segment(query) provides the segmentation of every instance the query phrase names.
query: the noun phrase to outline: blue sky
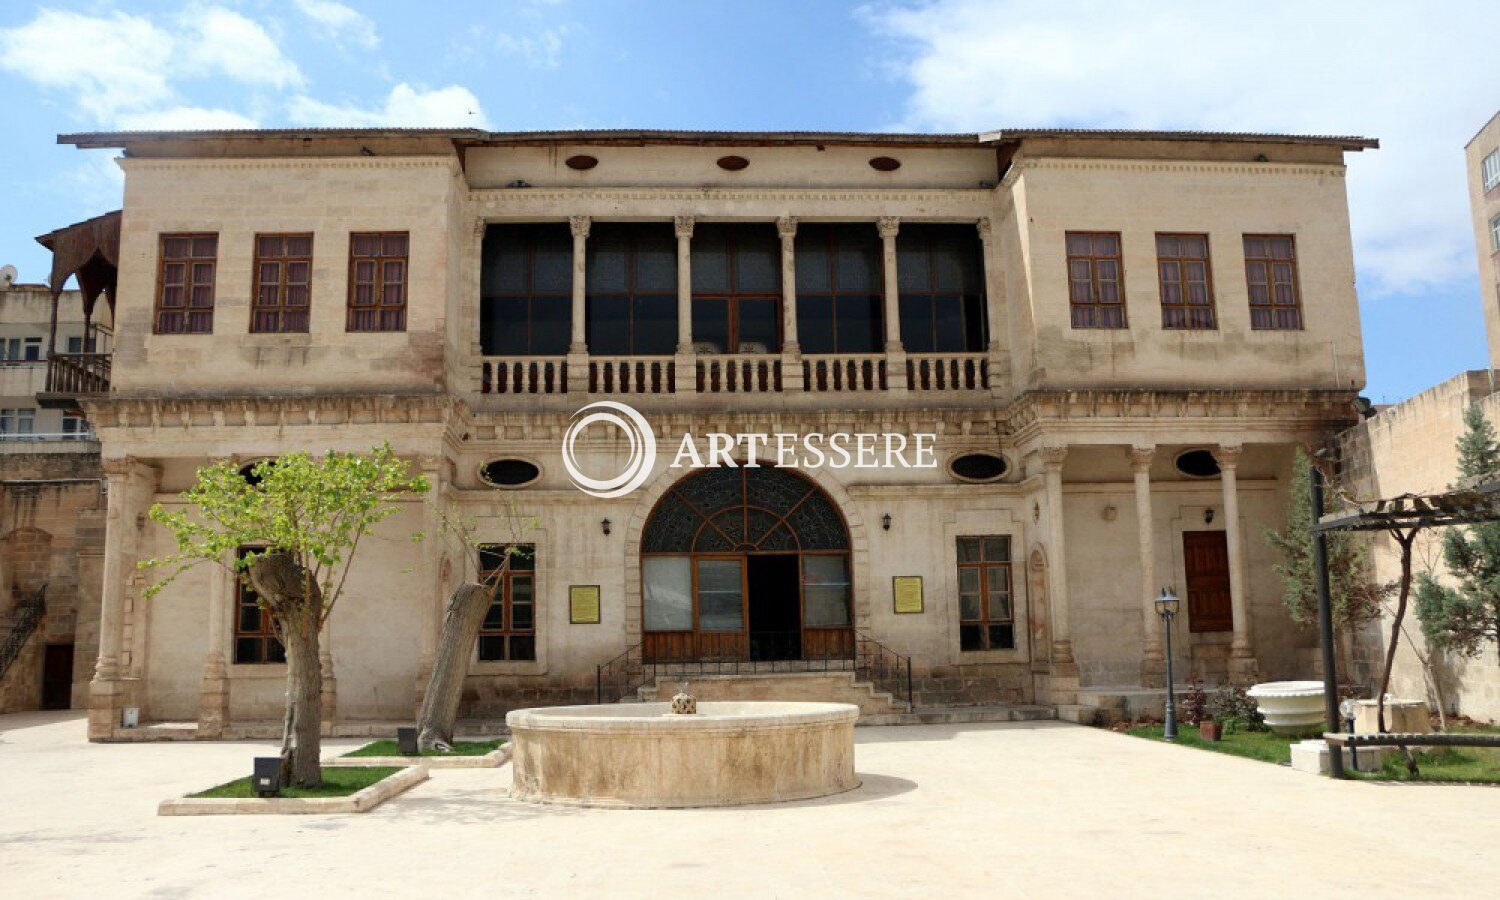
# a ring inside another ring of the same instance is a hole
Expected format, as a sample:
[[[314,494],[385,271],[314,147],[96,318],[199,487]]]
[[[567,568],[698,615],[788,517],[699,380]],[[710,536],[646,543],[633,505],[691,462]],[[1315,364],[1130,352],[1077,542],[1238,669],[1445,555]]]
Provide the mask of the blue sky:
[[[362,3],[357,0],[55,0],[39,3],[0,0],[0,95],[6,102],[0,146],[0,260],[18,265],[25,281],[43,280],[49,260],[34,235],[119,205],[121,179],[109,153],[55,146],[58,132],[131,128],[333,125],[471,125],[504,129],[595,127],[960,131],[1027,126],[1186,128],[1364,134],[1381,138],[1384,149],[1350,158],[1349,185],[1371,398],[1398,400],[1486,359],[1462,146],[1500,105],[1500,65],[1494,61],[1491,2],[1436,3],[1415,18],[1410,3],[1294,3],[1271,0],[1207,15],[1205,4],[1124,0],[1059,4],[982,0],[787,0],[664,2],[541,0]]]

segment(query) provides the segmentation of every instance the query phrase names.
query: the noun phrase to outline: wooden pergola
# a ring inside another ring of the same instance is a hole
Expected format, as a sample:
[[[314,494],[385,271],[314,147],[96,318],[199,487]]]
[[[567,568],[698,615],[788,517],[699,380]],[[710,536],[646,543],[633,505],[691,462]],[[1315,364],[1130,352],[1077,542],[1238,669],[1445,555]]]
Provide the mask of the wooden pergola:
[[[1318,596],[1318,617],[1324,675],[1325,712],[1329,734],[1340,731],[1331,595],[1327,558],[1326,537],[1329,532],[1388,532],[1400,547],[1402,560],[1402,592],[1396,615],[1398,628],[1410,587],[1412,545],[1418,533],[1426,528],[1500,521],[1500,480],[1433,494],[1405,494],[1391,498],[1352,503],[1335,513],[1323,514],[1323,475],[1315,464],[1311,468],[1310,501],[1314,516],[1314,559]],[[1343,777],[1343,755],[1336,751],[1330,754],[1330,775]],[[1395,654],[1396,627],[1387,650],[1388,660]]]

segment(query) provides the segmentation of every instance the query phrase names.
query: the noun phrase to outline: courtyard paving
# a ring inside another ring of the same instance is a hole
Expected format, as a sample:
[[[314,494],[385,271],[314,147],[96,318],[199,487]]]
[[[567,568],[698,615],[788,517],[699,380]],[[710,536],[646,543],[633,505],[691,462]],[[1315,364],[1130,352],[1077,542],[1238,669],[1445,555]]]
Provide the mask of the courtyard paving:
[[[265,742],[88,745],[82,715],[37,713],[0,717],[0,897],[668,897],[1257,896],[1491,896],[1500,828],[1500,789],[1337,783],[1269,765],[1055,722],[862,728],[857,731],[861,789],[835,798],[784,805],[700,811],[616,811],[530,806],[506,798],[510,769],[434,771],[431,781],[367,814],[330,817],[157,817],[156,802],[240,775]],[[329,749],[357,746],[360,741],[338,740]]]

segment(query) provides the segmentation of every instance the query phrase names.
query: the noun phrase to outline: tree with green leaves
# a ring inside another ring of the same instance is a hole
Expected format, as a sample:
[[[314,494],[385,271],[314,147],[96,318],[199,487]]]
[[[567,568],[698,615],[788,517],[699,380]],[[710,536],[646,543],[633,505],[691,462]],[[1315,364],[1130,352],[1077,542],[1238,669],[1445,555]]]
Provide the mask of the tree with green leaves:
[[[1272,567],[1283,583],[1282,601],[1293,621],[1306,626],[1317,622],[1318,597],[1313,552],[1314,545],[1313,518],[1310,502],[1310,460],[1302,450],[1295,451],[1286,525],[1282,531],[1266,530],[1266,540],[1283,558]],[[1329,532],[1326,537],[1330,590],[1335,630],[1347,634],[1379,616],[1381,592],[1371,576],[1367,547],[1358,536],[1347,532]],[[1325,492],[1325,508],[1337,494],[1336,489]]]
[[[319,634],[342,593],[356,551],[373,527],[398,511],[396,496],[429,490],[425,477],[408,475],[408,466],[385,444],[366,454],[331,451],[316,457],[302,451],[255,464],[247,477],[229,461],[199,468],[194,486],[181,495],[186,509],[177,512],[155,504],[148,515],[173,533],[176,552],[141,562],[141,567],[165,573],[146,589],[145,597],[153,597],[185,571],[204,563],[222,566],[254,590],[285,649],[287,661],[287,702],[281,753],[284,783],[300,787],[320,786],[322,676],[319,666]],[[241,554],[245,546],[258,548]]]
[[[1484,647],[1494,642],[1500,650],[1500,522],[1489,522],[1445,529],[1442,544],[1442,558],[1452,578],[1452,587],[1439,581],[1430,574],[1420,576],[1416,596],[1416,612],[1429,647],[1472,658],[1478,656]],[[1478,405],[1471,405],[1465,412],[1465,431],[1457,440],[1459,486],[1472,486],[1500,479],[1500,440]]]

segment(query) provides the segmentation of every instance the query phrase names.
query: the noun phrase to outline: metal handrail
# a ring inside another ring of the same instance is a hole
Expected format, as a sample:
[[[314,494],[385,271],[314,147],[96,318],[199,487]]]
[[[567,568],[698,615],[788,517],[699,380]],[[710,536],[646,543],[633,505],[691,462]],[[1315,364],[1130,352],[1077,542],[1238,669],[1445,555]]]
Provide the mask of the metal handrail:
[[[0,680],[4,677],[9,668],[19,656],[31,636],[35,631],[45,613],[45,596],[47,584],[43,584],[29,601],[17,604],[14,611],[15,620],[9,633],[0,647]]]

